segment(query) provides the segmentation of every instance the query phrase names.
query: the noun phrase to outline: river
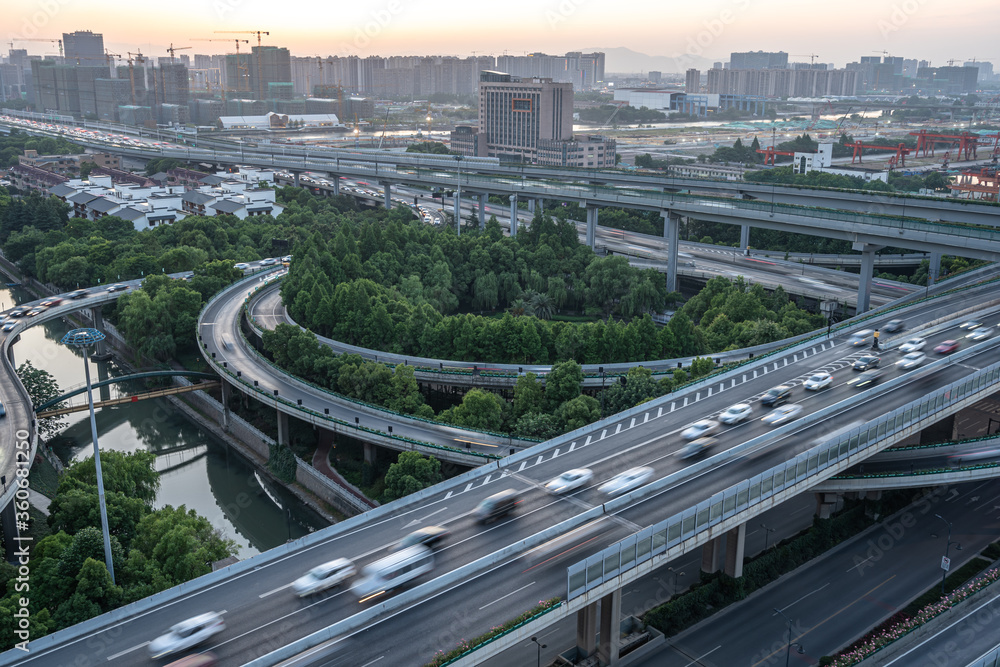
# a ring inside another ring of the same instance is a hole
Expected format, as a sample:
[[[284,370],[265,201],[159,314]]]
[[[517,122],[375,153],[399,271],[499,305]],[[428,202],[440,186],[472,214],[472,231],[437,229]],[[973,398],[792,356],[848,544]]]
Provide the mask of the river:
[[[207,518],[220,533],[236,542],[239,549],[238,558],[243,559],[326,526],[325,521],[300,503],[284,488],[263,481],[247,461],[187,418],[164,399],[153,399],[120,406],[100,408],[95,415],[100,449],[128,452],[144,449],[157,453],[156,468],[161,474],[161,487],[154,502],[155,507],[184,505]],[[51,372],[63,392],[85,383],[82,355],[58,342],[71,326],[61,319],[28,328],[12,348],[17,365],[29,359],[35,367]],[[65,464],[81,460],[93,454],[88,414],[84,411],[68,415],[63,429],[49,441],[55,452]],[[31,299],[23,289],[0,288],[0,304],[4,309]],[[91,362],[91,380],[124,374],[114,362]],[[95,390],[95,400],[100,400],[99,390]]]

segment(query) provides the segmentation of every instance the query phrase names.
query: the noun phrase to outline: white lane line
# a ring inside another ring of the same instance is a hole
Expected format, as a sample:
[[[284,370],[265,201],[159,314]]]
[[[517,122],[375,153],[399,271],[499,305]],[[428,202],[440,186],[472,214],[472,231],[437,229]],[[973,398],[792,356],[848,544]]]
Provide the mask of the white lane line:
[[[607,433],[607,429],[602,429],[602,430],[600,438],[601,440],[605,439]]]
[[[527,464],[527,461],[523,461],[518,469],[517,473],[523,471]]]
[[[697,402],[701,400],[701,396],[700,391],[698,393],[697,391],[694,400],[694,402]]]
[[[468,483],[463,492],[467,492],[468,491],[472,488],[473,484],[471,481],[470,483]]]
[[[672,401],[670,406],[670,410],[671,412],[675,411],[676,407],[676,403]]]
[[[491,474],[487,475],[482,484],[484,485],[488,484],[492,475],[492,472]],[[558,448],[555,455],[553,456],[558,456]]]
[[[635,426],[636,422],[636,421],[635,417],[633,417],[628,428],[632,428]]]
[[[542,462],[544,458],[544,455],[539,455],[536,461],[535,465],[540,465]]]
[[[710,651],[690,662],[684,667],[692,667],[695,665],[701,665],[702,659],[721,648],[721,644]]]
[[[451,497],[453,493],[453,491],[449,491],[444,498],[445,499],[447,499]],[[523,467],[523,462],[522,465]]]
[[[662,406],[658,408],[657,417],[655,418],[659,418],[662,416],[663,412],[663,408]]]
[[[787,610],[799,602],[812,595],[824,589],[830,585],[828,582],[821,587],[810,592],[789,604],[781,609],[782,613]],[[777,612],[771,615],[776,616]]]
[[[707,394],[706,398],[708,398],[712,396],[712,388],[710,387],[708,388],[707,389]]]
[[[553,459],[558,457],[559,455],[560,449],[558,448],[556,448],[552,456]],[[488,476],[487,479],[488,481]]]
[[[431,517],[439,513],[448,509],[447,507],[443,507],[428,514],[423,517],[418,519],[414,519],[407,524],[406,524],[405,528],[409,528],[425,521]]]
[[[870,557],[866,559],[857,563],[853,566],[844,572],[848,573],[858,567],[869,561],[875,557]]]
[[[383,655],[373,660],[368,662],[361,666],[362,667],[368,667],[382,660],[385,656]]]
[[[744,373],[742,377],[742,382],[747,382],[747,375]],[[735,383],[735,378],[734,381]]]
[[[576,446],[576,441],[572,442],[568,450],[568,452],[572,452],[574,451]]]
[[[650,417],[648,412],[644,414],[643,424],[644,424],[649,421]]]
[[[615,434],[616,435],[621,432],[622,428],[622,423],[618,423],[616,427]]]
[[[687,407],[688,403],[688,398],[686,395],[684,398],[684,403],[683,401],[682,407]]]
[[[589,445],[591,442],[592,435],[588,435],[584,445],[585,446]]]
[[[534,581],[530,583],[489,603],[479,608],[480,611],[498,602],[519,592],[535,584]]]
[[[294,582],[293,582],[259,595],[258,598],[262,599],[271,595],[275,593],[286,589],[292,586]]]
[[[148,645],[151,642],[143,642],[143,643],[115,654],[107,657],[107,661],[111,661],[131,652],[144,647]]]

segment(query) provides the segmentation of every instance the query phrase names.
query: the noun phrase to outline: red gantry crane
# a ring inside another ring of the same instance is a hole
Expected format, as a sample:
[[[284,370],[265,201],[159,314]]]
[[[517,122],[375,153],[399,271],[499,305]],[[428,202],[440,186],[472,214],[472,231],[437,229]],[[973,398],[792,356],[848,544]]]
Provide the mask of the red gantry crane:
[[[911,150],[901,143],[896,146],[885,146],[866,144],[859,140],[852,143],[845,144],[846,147],[853,148],[852,164],[858,163],[862,163],[863,152],[865,149],[894,151],[896,154],[889,159],[890,168],[897,166],[905,167],[905,157],[910,154]]]

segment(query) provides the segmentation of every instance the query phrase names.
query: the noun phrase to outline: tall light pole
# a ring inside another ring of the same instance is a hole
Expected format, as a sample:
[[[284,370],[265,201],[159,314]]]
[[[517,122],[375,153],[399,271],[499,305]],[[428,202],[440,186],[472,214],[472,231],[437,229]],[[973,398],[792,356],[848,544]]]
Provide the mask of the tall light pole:
[[[536,644],[538,648],[537,651],[537,661],[536,663],[538,667],[540,667],[540,656],[541,650],[547,648],[547,645],[539,643],[536,636],[531,636],[530,641]]]
[[[945,582],[948,570],[950,569],[949,550],[952,545],[956,545],[956,550],[961,550],[962,548],[960,542],[954,542],[951,540],[952,528],[952,522],[938,514],[934,515],[948,525],[948,531],[945,555],[941,564],[942,572],[941,591],[942,597],[945,593]]]
[[[768,542],[769,534],[777,529],[767,527],[764,523],[761,523],[760,526],[765,532],[765,540],[764,547],[763,551],[766,551],[768,547]]]
[[[461,216],[461,161],[463,157],[462,155],[455,155],[454,158],[457,164],[457,186],[454,203],[454,214],[456,222],[456,234],[460,236]]]
[[[109,527],[105,501],[105,495],[99,449],[89,364],[88,348],[105,339],[105,334],[93,328],[79,328],[70,331],[63,337],[62,343],[68,346],[79,348],[83,354],[92,439],[93,443],[95,469],[104,545],[106,564],[112,583],[115,584],[115,576],[110,541]]]
[[[786,646],[786,667],[788,667],[790,660],[790,652],[792,647],[795,646],[800,655],[804,653],[804,647],[800,644],[792,641],[792,622],[790,618],[779,609],[774,608],[774,611],[782,616],[786,620],[788,628],[788,638]]]

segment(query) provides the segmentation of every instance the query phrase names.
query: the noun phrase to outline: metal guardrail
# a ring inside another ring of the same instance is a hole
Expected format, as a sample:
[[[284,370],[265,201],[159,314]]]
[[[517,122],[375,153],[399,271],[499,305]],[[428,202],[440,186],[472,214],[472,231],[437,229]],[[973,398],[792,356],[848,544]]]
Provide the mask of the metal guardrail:
[[[998,645],[981,656],[970,662],[965,667],[1000,667],[1000,645]]]
[[[1000,363],[996,363],[904,405],[844,434],[838,435],[768,470],[715,494],[710,498],[667,519],[642,530],[567,569],[567,599],[571,600],[668,550],[756,506],[764,506],[767,501],[782,492],[799,485],[811,485],[829,477],[824,473],[835,465],[857,458],[859,454],[877,447],[888,436],[902,432],[952,406],[968,401],[971,396],[994,389],[1000,378]],[[708,467],[756,446],[761,438],[773,437],[773,433],[750,441],[695,465],[701,467]],[[938,361],[925,368],[941,367],[1000,344],[1000,340],[966,349],[964,355]],[[899,386],[907,381],[907,376],[900,376],[878,388],[863,392],[849,402],[855,404],[868,400],[888,387]],[[832,415],[835,410],[843,410],[844,401],[810,415],[813,424]],[[675,481],[669,476],[641,490],[644,495],[657,491],[665,480]],[[608,504],[626,504],[635,499],[632,493]]]

